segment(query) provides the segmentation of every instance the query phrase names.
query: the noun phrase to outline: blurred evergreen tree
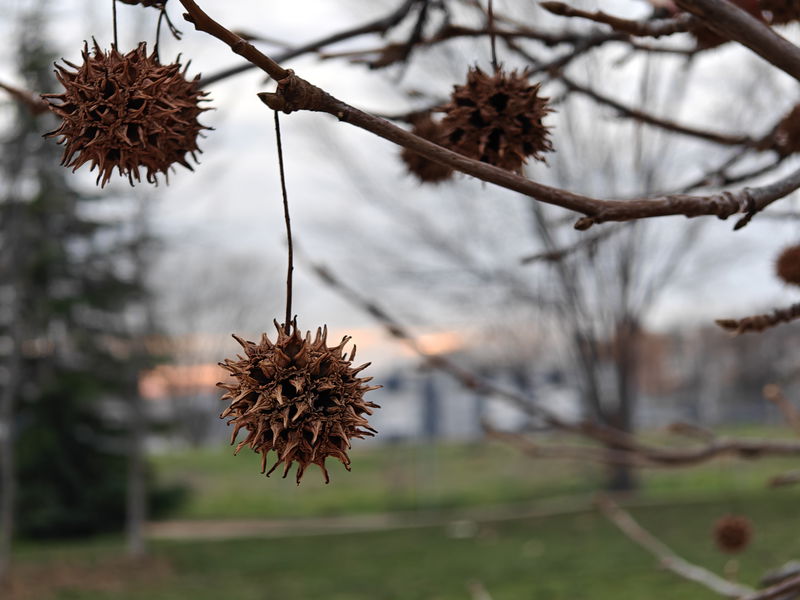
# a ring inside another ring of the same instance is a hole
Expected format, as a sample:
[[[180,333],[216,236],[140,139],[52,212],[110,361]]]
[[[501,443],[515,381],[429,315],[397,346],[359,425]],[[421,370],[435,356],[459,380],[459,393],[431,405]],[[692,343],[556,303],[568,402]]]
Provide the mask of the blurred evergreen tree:
[[[19,533],[26,536],[70,536],[122,528],[125,519],[127,452],[131,442],[129,401],[137,395],[137,374],[150,360],[135,339],[150,322],[141,317],[146,295],[137,261],[146,240],[141,228],[120,219],[105,216],[98,196],[77,190],[70,171],[60,166],[61,148],[41,135],[56,127],[51,114],[36,116],[20,104],[0,141],[0,230],[5,261],[0,276],[0,325],[6,329],[7,346],[2,352],[6,388],[12,385],[17,493],[15,525]],[[53,74],[54,51],[47,45],[45,11],[41,4],[26,16],[17,42],[19,71],[28,89],[47,92],[59,89]]]

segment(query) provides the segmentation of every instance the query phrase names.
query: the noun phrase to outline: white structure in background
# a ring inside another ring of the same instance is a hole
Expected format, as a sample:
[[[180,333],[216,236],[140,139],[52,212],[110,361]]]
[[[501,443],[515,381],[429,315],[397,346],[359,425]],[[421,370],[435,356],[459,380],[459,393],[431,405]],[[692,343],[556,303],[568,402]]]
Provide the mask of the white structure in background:
[[[534,421],[525,411],[508,400],[487,397],[466,389],[448,375],[426,369],[406,368],[376,379],[385,387],[370,393],[371,400],[382,406],[369,421],[381,433],[377,440],[420,439],[449,439],[454,440],[475,439],[483,436],[482,421],[486,420],[499,429],[516,430],[543,425]],[[521,389],[511,376],[501,373],[489,375],[497,385],[520,392],[564,419],[578,421],[580,414],[579,399],[577,393],[551,377],[534,377],[534,383],[526,389]]]
[[[483,435],[482,420],[486,419],[497,429],[514,430],[543,425],[531,420],[529,415],[509,401],[487,397],[466,389],[447,374],[409,365],[390,373],[378,374],[374,379],[385,387],[368,393],[370,400],[381,406],[369,420],[379,432],[374,443],[403,440],[444,439],[449,440],[480,439]],[[221,393],[215,385],[225,374],[215,365],[181,366],[161,365],[145,376],[140,387],[143,394],[149,401],[151,418],[168,426],[151,441],[150,448],[156,450],[177,445],[216,445],[228,441],[231,431],[218,416],[225,406],[220,400]],[[532,382],[524,389],[508,374],[496,373],[487,375],[498,385],[521,392],[563,418],[577,421],[580,413],[579,400],[576,392],[560,382],[559,377],[541,375],[529,376]]]

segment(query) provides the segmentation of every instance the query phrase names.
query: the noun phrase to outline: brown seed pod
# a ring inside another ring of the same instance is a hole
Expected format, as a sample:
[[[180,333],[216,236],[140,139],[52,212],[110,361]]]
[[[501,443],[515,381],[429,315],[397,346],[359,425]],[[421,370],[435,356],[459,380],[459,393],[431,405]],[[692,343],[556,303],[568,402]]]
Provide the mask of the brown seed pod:
[[[426,158],[407,148],[402,148],[401,157],[408,171],[423,183],[439,183],[451,178],[453,170],[449,167]],[[412,133],[442,146],[444,136],[441,124],[434,121],[428,113],[414,120]]]
[[[753,526],[749,519],[743,516],[737,515],[725,515],[715,523],[713,531],[713,537],[718,548],[723,552],[732,554],[740,552],[746,548],[752,539],[753,533]]]
[[[476,67],[469,70],[466,85],[455,86],[449,103],[440,109],[446,114],[442,122],[447,147],[466,156],[510,170],[519,170],[529,157],[544,161],[543,153],[553,151],[549,136],[549,128],[542,124],[542,118],[552,111],[547,105],[547,99],[538,95],[540,84],[530,84],[526,72],[506,72],[499,70],[491,77]]]
[[[798,104],[783,117],[776,127],[771,137],[766,139],[763,145],[771,147],[782,155],[789,155],[800,151],[800,104]]]
[[[235,442],[238,432],[243,428],[249,433],[236,447],[237,454],[245,445],[262,454],[262,473],[271,474],[282,462],[284,478],[294,462],[298,463],[296,478],[298,485],[307,466],[315,463],[323,470],[326,483],[330,480],[324,461],[329,457],[337,458],[350,471],[350,460],[347,453],[351,439],[372,436],[377,432],[370,427],[366,418],[379,405],[363,400],[365,392],[381,387],[365,385],[372,377],[360,378],[356,375],[369,364],[354,368],[355,346],[348,357],[343,348],[350,339],[347,335],[337,347],[327,347],[327,326],[318,330],[313,340],[309,331],[303,338],[293,321],[288,334],[284,326],[274,322],[279,334],[274,343],[263,333],[259,344],[233,336],[244,348],[245,356],[238,356],[236,360],[227,359],[219,365],[231,373],[235,382],[217,384],[227,392],[221,398],[232,402],[219,418],[231,417],[228,423],[234,425],[231,443]],[[272,449],[278,455],[275,464],[267,471],[267,456]]]
[[[777,276],[787,284],[796,285],[800,286],[800,245],[793,245],[784,249],[775,261],[775,271]]]
[[[186,70],[178,63],[162,65],[154,54],[148,56],[145,43],[141,43],[135,50],[123,55],[114,48],[105,53],[95,42],[92,54],[86,44],[82,53],[84,63],[80,66],[64,61],[69,68],[57,64],[56,76],[65,89],[63,93],[42,95],[50,104],[51,110],[62,119],[61,126],[45,136],[56,137],[65,147],[62,164],[75,170],[89,162],[91,171],[98,167],[97,183],[102,187],[109,181],[115,168],[132,183],[140,180],[140,169],[144,170],[147,181],[156,184],[159,172],[168,177],[169,170],[176,162],[191,170],[186,154],[190,154],[196,163],[197,138],[205,127],[198,122],[198,116],[206,109],[199,106],[206,94],[199,89],[199,76],[192,80],[185,79]]]
[[[760,7],[763,12],[767,14],[767,21],[773,25],[781,25],[800,20],[800,2],[797,0],[760,0]]]

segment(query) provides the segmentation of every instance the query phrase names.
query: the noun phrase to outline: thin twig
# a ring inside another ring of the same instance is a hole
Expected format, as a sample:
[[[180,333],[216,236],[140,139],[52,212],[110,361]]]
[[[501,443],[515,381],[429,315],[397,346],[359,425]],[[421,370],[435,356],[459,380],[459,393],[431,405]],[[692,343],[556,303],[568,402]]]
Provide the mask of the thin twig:
[[[783,487],[800,483],[800,470],[794,470],[773,477],[769,480],[768,485],[770,487]]]
[[[702,20],[703,24],[727,39],[734,40],[749,48],[776,67],[800,81],[800,49],[780,35],[774,30],[729,0],[676,0],[677,5]]]
[[[487,16],[490,35],[491,61],[493,69],[495,73],[499,70],[499,66],[497,56],[496,43],[495,22],[494,15],[493,0],[488,0]]]
[[[688,438],[696,439],[705,442],[711,442],[717,438],[717,435],[712,431],[695,423],[679,422],[674,422],[668,426],[667,430],[671,433],[684,436]]]
[[[277,56],[277,62],[283,62],[307,53],[316,51],[323,47],[363,35],[374,33],[384,33],[399,23],[406,17],[413,6],[418,0],[404,0],[397,8],[387,15],[365,24],[343,31],[336,33],[289,50]],[[225,70],[202,79],[199,84],[204,87],[257,67],[252,61]]]
[[[541,7],[555,15],[582,18],[610,26],[614,30],[637,36],[654,37],[659,37],[687,31],[690,21],[690,17],[683,15],[670,19],[662,19],[643,21],[638,21],[615,17],[601,11],[591,12],[574,8],[562,2],[550,1],[540,3]]]
[[[154,53],[156,57],[156,60],[160,62],[160,42],[162,25],[166,12],[164,8],[162,8],[157,21],[156,35],[156,39],[154,47]]]
[[[119,49],[118,44],[118,38],[117,15],[117,7],[116,0],[112,0],[112,12],[113,28],[114,46],[117,50]]]
[[[288,261],[286,287],[286,312],[284,324],[285,330],[287,334],[291,332],[292,312],[293,274],[294,267],[293,264],[294,257],[292,233],[285,174],[281,135],[280,128],[279,115],[278,111],[274,111],[274,119],[281,188],[282,194],[288,249]]]
[[[506,170],[459,154],[420,137],[391,123],[359,110],[341,101],[282,67],[259,50],[212,19],[192,0],[179,0],[189,12],[183,16],[198,29],[215,37],[229,45],[232,51],[244,57],[263,70],[278,82],[277,92],[258,95],[272,109],[287,112],[302,110],[325,112],[432,160],[483,180],[521,193],[541,202],[555,205],[586,215],[575,223],[575,228],[583,230],[601,222],[622,221],[670,215],[682,215],[690,217],[713,215],[723,219],[738,213],[744,213],[744,217],[736,222],[735,229],[741,228],[760,210],[800,188],[800,169],[769,185],[702,196],[678,194],[631,200],[614,200],[594,198],[541,184]]]
[[[48,104],[36,95],[31,92],[0,82],[0,88],[6,91],[11,97],[25,106],[29,110],[31,114],[36,115],[42,114],[48,112],[49,108]]]
[[[800,588],[800,575],[792,577],[774,585],[741,598],[740,600],[773,600],[781,598],[786,599],[795,597],[791,592],[797,592]]]
[[[679,556],[661,541],[646,530],[626,511],[609,498],[604,496],[598,499],[597,505],[601,513],[615,525],[631,540],[655,556],[663,567],[683,578],[701,585],[720,595],[730,598],[739,598],[757,593],[753,588],[729,581],[702,567],[691,563]]]
[[[800,303],[796,303],[786,308],[777,308],[771,313],[751,316],[740,319],[719,319],[715,321],[717,325],[728,331],[732,332],[738,335],[743,333],[752,332],[760,332],[783,323],[787,323],[800,318]]]
[[[541,261],[550,262],[554,262],[562,260],[570,255],[585,249],[590,250],[613,235],[625,229],[627,223],[623,223],[608,226],[597,233],[592,235],[585,235],[572,245],[530,255],[524,257],[520,259],[520,264],[526,265]]]
[[[405,326],[374,301],[365,297],[334,275],[331,270],[306,258],[312,272],[318,276],[322,282],[374,318],[394,337],[401,341],[426,361],[428,365],[450,375],[467,389],[508,400],[532,417],[541,420],[545,425],[592,440],[606,447],[614,448],[613,461],[645,467],[676,467],[699,464],[724,456],[732,456],[745,459],[754,459],[769,456],[800,456],[800,441],[794,440],[718,438],[713,436],[705,444],[691,448],[658,447],[642,443],[632,434],[591,422],[575,423],[566,421],[540,403],[522,393],[507,389],[460,366],[445,356],[428,354],[420,346],[416,339]],[[571,449],[575,457],[580,452],[582,460],[587,458],[582,449]]]
[[[785,396],[781,387],[776,384],[766,384],[763,389],[763,395],[766,400],[777,406],[786,421],[796,434],[800,435],[800,413],[793,403]]]
[[[567,77],[562,75],[560,78],[567,88],[582,94],[600,103],[615,109],[620,115],[634,119],[641,122],[656,126],[668,131],[709,141],[719,144],[735,146],[753,144],[754,140],[746,135],[733,135],[714,132],[684,125],[652,115],[639,109],[627,106],[622,103],[585,86],[579,84]]]

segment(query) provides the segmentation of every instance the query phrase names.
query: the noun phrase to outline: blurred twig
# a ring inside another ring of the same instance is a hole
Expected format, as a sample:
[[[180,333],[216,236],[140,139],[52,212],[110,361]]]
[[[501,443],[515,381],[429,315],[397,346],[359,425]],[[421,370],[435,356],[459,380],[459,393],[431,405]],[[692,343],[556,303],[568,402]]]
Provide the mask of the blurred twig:
[[[624,229],[627,223],[621,223],[608,226],[595,234],[585,236],[573,245],[553,250],[542,252],[524,257],[520,259],[520,264],[527,265],[538,261],[553,262],[561,260],[572,254],[582,250],[591,250],[607,238]]]
[[[783,323],[787,323],[800,318],[800,302],[785,308],[780,308],[776,309],[771,313],[751,316],[740,319],[719,319],[715,321],[720,327],[737,335],[749,332],[760,332]]]
[[[597,505],[601,513],[615,525],[630,539],[656,557],[660,565],[683,578],[701,585],[720,595],[730,598],[736,598],[749,597],[756,592],[753,588],[729,581],[704,568],[686,561],[640,525],[630,514],[606,496],[601,496],[597,501]]]
[[[778,407],[787,422],[798,435],[800,435],[800,413],[797,409],[785,396],[781,387],[776,384],[769,384],[764,386],[763,391],[764,398]]]
[[[733,456],[750,459],[768,456],[800,456],[800,442],[794,440],[744,439],[713,437],[704,444],[691,448],[658,447],[643,443],[634,435],[600,424],[589,422],[574,423],[566,421],[553,412],[525,395],[502,387],[460,366],[445,356],[426,353],[409,330],[374,301],[365,297],[345,283],[326,267],[312,261],[298,251],[297,256],[306,262],[321,281],[376,319],[391,335],[404,343],[433,367],[449,374],[467,388],[478,392],[503,398],[510,401],[533,417],[542,419],[548,426],[586,438],[602,445],[604,453],[610,448],[614,448],[613,460],[648,467],[675,467],[698,464],[723,456]],[[582,459],[600,460],[588,455],[580,448],[573,453],[580,453]],[[525,437],[518,434],[507,434],[516,436],[516,442],[524,444]]]
[[[676,133],[709,141],[719,144],[732,146],[753,144],[754,140],[746,135],[731,135],[683,125],[670,120],[657,117],[637,108],[627,106],[620,102],[583,85],[579,84],[566,76],[562,75],[560,79],[568,89],[584,95],[599,103],[615,109],[620,115]]]
[[[15,100],[22,104],[34,115],[43,114],[49,110],[49,105],[32,92],[25,90],[0,82],[0,89],[4,90]]]

